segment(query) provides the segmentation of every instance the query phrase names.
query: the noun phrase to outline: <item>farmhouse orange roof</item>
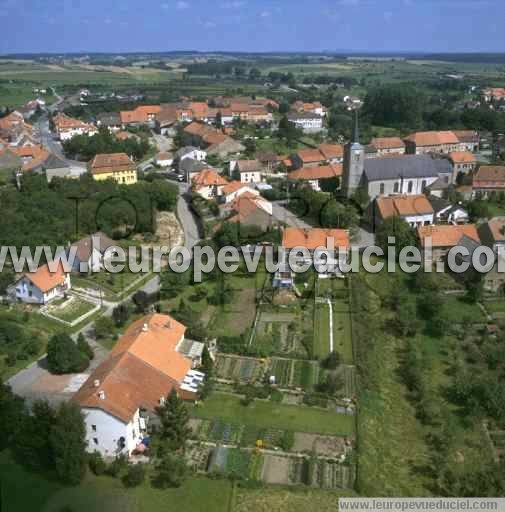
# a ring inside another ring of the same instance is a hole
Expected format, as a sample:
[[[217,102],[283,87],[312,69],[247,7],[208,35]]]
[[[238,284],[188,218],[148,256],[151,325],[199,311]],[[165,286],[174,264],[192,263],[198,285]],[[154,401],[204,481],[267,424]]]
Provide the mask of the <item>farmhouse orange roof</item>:
[[[477,242],[481,242],[475,224],[467,224],[465,225],[434,225],[418,227],[418,235],[422,246],[425,246],[427,238],[431,237],[431,243],[433,248],[442,247],[452,247],[457,245],[461,239],[463,234]]]
[[[235,180],[235,181],[228,182],[222,189],[224,194],[226,195],[231,194],[242,188],[246,187],[249,188],[247,184]]]
[[[167,315],[153,314],[142,318],[132,324],[118,341],[104,362],[97,367],[72,399],[82,406],[101,409],[126,422],[130,420],[139,407],[144,407],[152,411],[158,404],[161,397],[166,397],[172,388],[178,388],[191,367],[191,361],[177,351],[178,343],[183,339],[186,327]]]
[[[54,124],[57,130],[60,131],[79,128],[90,128],[92,126],[78,119],[71,118],[63,113],[58,113],[53,119]]]
[[[288,176],[289,179],[300,180],[314,180],[332,178],[341,176],[343,172],[342,164],[331,164],[333,165],[328,165],[316,167],[304,167],[295,171],[289,173]]]
[[[371,139],[371,145],[378,149],[389,149],[404,148],[405,146],[404,142],[398,137],[377,137]]]
[[[343,145],[339,144],[330,144],[324,143],[319,145],[318,149],[325,159],[329,160],[337,158],[342,158],[344,151]]]
[[[412,134],[405,138],[405,140],[412,142],[416,144],[416,146],[433,146],[447,144],[458,144],[459,140],[456,136],[452,131],[428,131],[424,132],[417,132]]]
[[[340,247],[345,248],[349,248],[349,231],[341,229],[328,229],[316,228],[306,229],[289,227],[284,230],[282,244],[283,248],[291,249],[295,247],[305,247],[310,250],[314,250],[319,247],[326,247],[329,238],[333,238],[333,246],[329,248],[335,249]]]
[[[65,279],[65,274],[62,263],[60,261],[55,271],[51,272],[48,264],[41,266],[34,272],[28,272],[23,275],[32,282],[41,292],[45,293],[64,283]]]
[[[192,181],[193,185],[197,187],[214,186],[223,186],[227,184],[227,180],[222,177],[219,173],[212,169],[205,169],[193,176]]]
[[[116,153],[112,154],[97,154],[90,164],[92,174],[97,174],[117,172],[130,171],[135,170],[135,165],[125,153]]]
[[[296,152],[301,161],[305,163],[311,163],[320,162],[325,159],[319,149],[303,149]]]
[[[146,123],[150,117],[154,117],[155,115],[160,113],[161,109],[160,105],[145,105],[136,107],[133,111],[121,111],[120,116],[121,122],[125,124],[132,123]]]
[[[501,187],[505,186],[505,166],[482,165],[474,174],[473,179],[473,183],[474,187],[491,187],[497,186]]]
[[[424,195],[418,195],[385,196],[377,197],[376,203],[382,218],[384,219],[396,216],[420,215],[431,214],[434,212],[432,205]]]
[[[471,152],[467,151],[457,151],[453,152],[450,152],[448,156],[453,163],[473,163],[477,162],[475,157]]]

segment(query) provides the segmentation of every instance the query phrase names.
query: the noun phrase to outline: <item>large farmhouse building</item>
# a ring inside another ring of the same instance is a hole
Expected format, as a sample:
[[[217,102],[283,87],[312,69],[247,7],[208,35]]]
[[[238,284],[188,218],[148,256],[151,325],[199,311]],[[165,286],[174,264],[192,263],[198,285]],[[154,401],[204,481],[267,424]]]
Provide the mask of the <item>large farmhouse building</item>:
[[[107,357],[92,373],[73,398],[81,407],[85,417],[87,448],[90,452],[97,451],[105,456],[112,457],[121,454],[131,454],[146,436],[148,423],[157,406],[163,405],[168,394],[174,389],[182,399],[196,400],[199,385],[203,380],[203,374],[193,369],[201,363],[203,344],[185,338],[186,327],[168,315],[152,314],[135,321],[123,334]]]

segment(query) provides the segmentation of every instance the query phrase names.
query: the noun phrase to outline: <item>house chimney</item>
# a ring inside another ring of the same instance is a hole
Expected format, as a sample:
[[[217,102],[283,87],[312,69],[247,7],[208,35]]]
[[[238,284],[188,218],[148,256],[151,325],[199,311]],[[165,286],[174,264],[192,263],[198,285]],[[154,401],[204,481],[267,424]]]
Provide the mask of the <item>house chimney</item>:
[[[144,323],[142,329],[143,332],[147,332],[148,330],[148,324],[146,323]]]
[[[100,383],[101,382],[97,379],[95,379],[94,382],[94,387],[99,387]]]
[[[165,397],[163,396],[161,396],[159,400],[159,403],[162,407],[165,403]]]
[[[105,393],[102,389],[101,391],[99,391],[98,395],[101,400],[105,400]]]

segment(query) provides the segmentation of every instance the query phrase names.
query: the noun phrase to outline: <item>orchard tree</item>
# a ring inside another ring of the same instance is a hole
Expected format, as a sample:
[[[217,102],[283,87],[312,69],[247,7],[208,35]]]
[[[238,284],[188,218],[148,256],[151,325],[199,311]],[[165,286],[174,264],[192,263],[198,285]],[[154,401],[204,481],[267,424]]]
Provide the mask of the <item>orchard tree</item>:
[[[65,483],[71,485],[78,485],[84,476],[86,459],[86,432],[84,418],[78,405],[72,402],[63,402],[59,407],[56,413],[49,437],[55,465],[56,472],[60,480]]]

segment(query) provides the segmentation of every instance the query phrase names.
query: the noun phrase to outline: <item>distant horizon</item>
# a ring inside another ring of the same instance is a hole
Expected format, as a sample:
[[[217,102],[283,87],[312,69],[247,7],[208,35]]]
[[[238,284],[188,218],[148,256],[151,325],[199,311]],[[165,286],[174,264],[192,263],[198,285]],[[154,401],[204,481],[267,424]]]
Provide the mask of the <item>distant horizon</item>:
[[[484,50],[480,51],[444,51],[408,50],[396,51],[392,50],[382,51],[354,50],[332,50],[310,51],[306,50],[258,51],[209,50],[176,49],[174,50],[153,50],[143,49],[141,50],[115,51],[98,50],[94,51],[53,51],[41,52],[31,51],[0,53],[0,57],[11,57],[32,55],[37,56],[51,55],[52,56],[65,56],[108,55],[114,55],[165,54],[198,54],[207,55],[211,54],[244,55],[308,55],[347,56],[383,56],[387,57],[404,56],[458,55],[505,55],[505,50],[501,51]]]
[[[334,53],[347,52],[384,53],[407,52],[402,48],[421,48],[406,53],[505,53],[505,41],[501,27],[502,17],[495,14],[503,11],[503,0],[311,0],[310,4],[303,0],[218,0],[212,4],[204,0],[135,0],[86,0],[0,0],[0,22],[2,26],[0,54],[49,54],[120,53],[182,51],[174,48],[194,48],[188,52],[291,53]],[[233,50],[207,50],[214,45]]]

